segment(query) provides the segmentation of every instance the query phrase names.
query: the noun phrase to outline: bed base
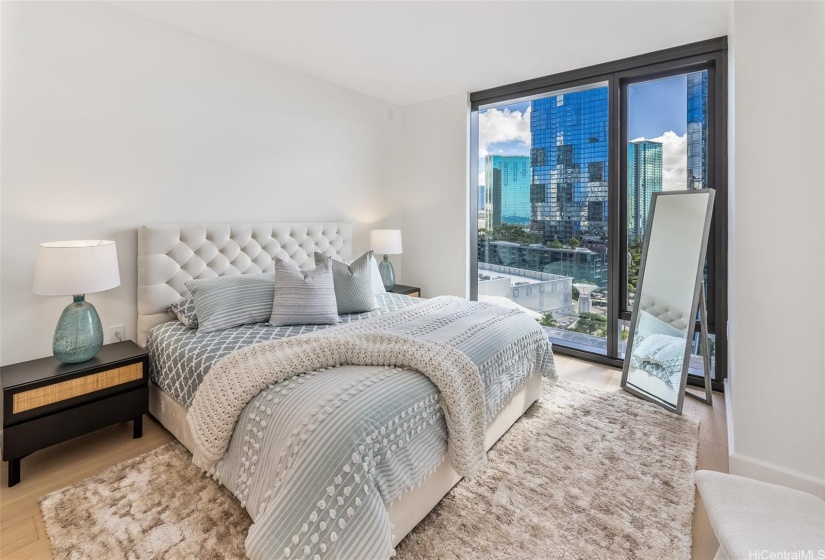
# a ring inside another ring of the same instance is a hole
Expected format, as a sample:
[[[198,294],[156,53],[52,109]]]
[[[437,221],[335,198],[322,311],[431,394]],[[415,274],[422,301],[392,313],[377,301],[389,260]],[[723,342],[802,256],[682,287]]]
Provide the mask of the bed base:
[[[447,458],[421,485],[410,491],[387,507],[390,519],[393,526],[393,546],[397,545],[438,503],[461,478]],[[485,449],[489,450],[540,396],[541,392],[542,377],[537,374],[530,377],[522,388],[515,393],[508,404],[504,406],[487,426],[485,432]],[[155,383],[150,383],[149,392],[149,412],[191,452],[194,447],[193,437],[186,419],[187,409],[163,391]]]

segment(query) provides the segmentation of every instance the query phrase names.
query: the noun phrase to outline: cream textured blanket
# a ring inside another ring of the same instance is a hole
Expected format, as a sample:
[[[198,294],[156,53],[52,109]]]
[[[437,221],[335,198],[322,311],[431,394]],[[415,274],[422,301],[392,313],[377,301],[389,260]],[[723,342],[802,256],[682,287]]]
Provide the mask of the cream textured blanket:
[[[263,343],[243,348],[225,357],[214,365],[197,392],[187,417],[196,447],[193,461],[208,472],[223,457],[229,445],[237,419],[249,401],[268,386],[305,372],[342,365],[392,366],[415,370],[427,376],[438,388],[449,434],[448,447],[451,460],[456,471],[464,477],[473,473],[485,462],[484,443],[485,413],[484,386],[472,354],[483,355],[490,347],[497,350],[483,362],[499,362],[525,352],[533,357],[536,370],[552,368],[552,353],[545,332],[535,321],[518,311],[452,297],[440,297],[377,318],[296,337]],[[427,339],[427,330],[436,331],[428,325],[438,325],[439,332],[450,331],[449,342]],[[514,320],[522,328],[513,329]]]

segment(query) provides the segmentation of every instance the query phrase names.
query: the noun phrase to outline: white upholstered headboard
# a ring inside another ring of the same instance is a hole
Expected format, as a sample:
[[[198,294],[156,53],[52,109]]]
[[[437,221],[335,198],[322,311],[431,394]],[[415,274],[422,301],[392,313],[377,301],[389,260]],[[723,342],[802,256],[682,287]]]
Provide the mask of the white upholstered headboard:
[[[687,314],[664,302],[648,296],[642,296],[639,303],[639,309],[649,313],[658,319],[682,331],[686,331],[688,327],[688,323],[686,319]]]
[[[145,346],[149,329],[157,325],[174,319],[174,315],[166,310],[172,303],[190,295],[184,283],[190,279],[274,271],[274,258],[287,260],[304,269],[314,268],[314,251],[345,260],[352,259],[352,225],[344,222],[298,224],[281,223],[229,224],[170,224],[143,226],[138,232],[137,341],[140,346]]]

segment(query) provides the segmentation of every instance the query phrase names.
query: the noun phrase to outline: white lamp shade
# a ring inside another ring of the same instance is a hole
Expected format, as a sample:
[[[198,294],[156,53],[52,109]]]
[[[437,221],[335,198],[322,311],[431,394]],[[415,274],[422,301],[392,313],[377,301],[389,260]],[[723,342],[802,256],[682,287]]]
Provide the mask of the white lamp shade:
[[[377,230],[371,230],[370,239],[370,249],[379,254],[402,254],[402,243],[400,230],[379,229]]]
[[[79,295],[107,290],[120,285],[119,272],[115,242],[108,240],[78,240],[43,243],[39,244],[33,284],[33,293],[40,295]]]

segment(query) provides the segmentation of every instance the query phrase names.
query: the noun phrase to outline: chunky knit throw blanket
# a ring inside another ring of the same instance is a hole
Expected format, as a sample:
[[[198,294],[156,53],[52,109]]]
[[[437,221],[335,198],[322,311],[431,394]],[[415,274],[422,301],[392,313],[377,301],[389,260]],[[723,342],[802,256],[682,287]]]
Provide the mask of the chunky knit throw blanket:
[[[472,475],[485,461],[484,444],[485,414],[484,387],[478,367],[509,360],[519,355],[531,355],[535,371],[553,372],[552,352],[545,332],[536,321],[518,311],[452,297],[439,297],[380,317],[291,338],[267,342],[243,348],[225,357],[215,364],[196,393],[187,417],[196,447],[193,461],[208,472],[226,453],[238,418],[248,402],[267,386],[301,373],[342,365],[367,365],[400,367],[415,370],[427,376],[438,388],[449,434],[448,447],[450,458],[456,471],[463,476]],[[483,363],[476,363],[472,356],[485,355]],[[495,347],[491,355],[484,349]],[[429,336],[427,331],[441,334]]]

